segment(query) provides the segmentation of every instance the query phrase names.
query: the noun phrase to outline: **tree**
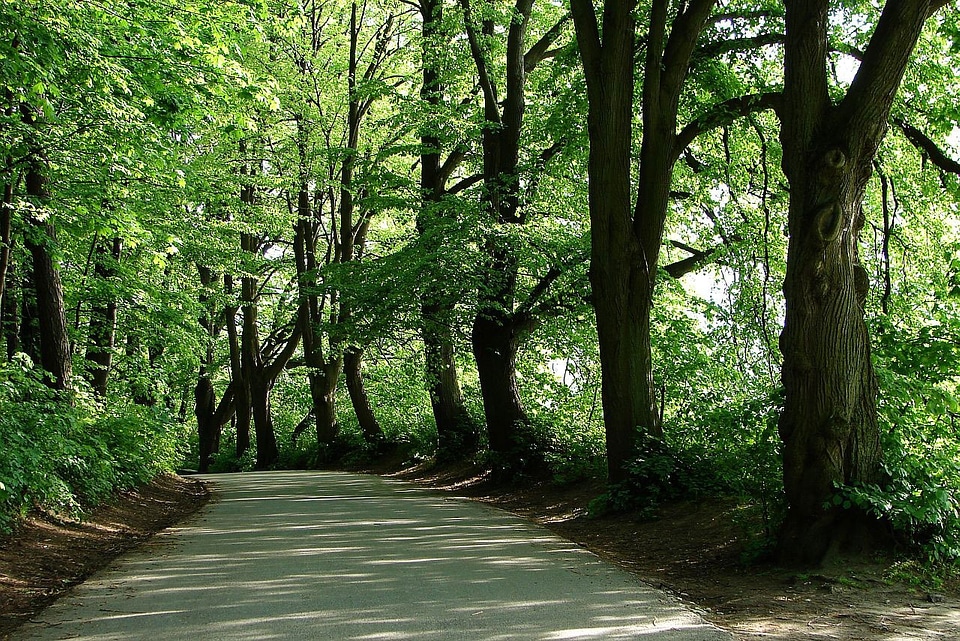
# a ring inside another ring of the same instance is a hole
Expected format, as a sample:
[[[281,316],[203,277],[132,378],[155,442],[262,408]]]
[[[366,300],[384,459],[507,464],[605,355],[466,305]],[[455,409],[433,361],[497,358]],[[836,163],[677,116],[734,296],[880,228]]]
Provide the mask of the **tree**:
[[[453,335],[454,310],[456,297],[448,292],[449,284],[431,276],[437,275],[440,260],[435,260],[433,269],[425,276],[424,291],[421,295],[421,334],[424,345],[425,377],[438,436],[438,458],[454,457],[470,453],[478,447],[479,439],[477,427],[466,409],[458,376]],[[431,123],[422,126],[420,164],[421,203],[417,214],[416,225],[419,241],[429,255],[438,255],[443,243],[443,221],[451,215],[444,201],[448,193],[448,179],[464,157],[462,151],[450,153],[442,163],[442,141],[437,132],[438,126]],[[421,15],[421,64],[422,72],[421,98],[430,108],[435,117],[439,117],[445,91],[439,52],[449,45],[450,39],[443,29],[443,0],[421,0],[419,7]]]
[[[481,240],[484,263],[476,313],[471,330],[471,340],[479,377],[490,450],[507,459],[506,465],[511,468],[528,455],[530,446],[521,432],[530,422],[522,403],[516,377],[516,359],[520,341],[537,325],[533,308],[560,273],[551,268],[531,288],[524,301],[519,292],[520,257],[507,239],[509,227],[524,225],[529,219],[531,202],[538,180],[536,173],[565,147],[562,136],[539,154],[539,161],[526,176],[522,170],[524,144],[527,76],[543,61],[555,53],[549,48],[561,35],[568,18],[564,15],[528,49],[528,35],[535,0],[519,0],[507,13],[506,41],[501,83],[495,75],[488,44],[481,40],[494,37],[496,27],[489,8],[477,15],[468,0],[461,0],[465,28],[482,95],[483,127],[481,134],[484,223],[493,229]]]
[[[892,0],[884,4],[859,68],[848,90],[837,101],[831,96],[827,68],[827,36],[833,8],[829,1],[805,2],[786,0],[784,100],[780,111],[783,170],[790,184],[789,239],[785,285],[786,315],[781,341],[785,404],[778,428],[784,444],[784,481],[789,509],[780,537],[779,554],[784,561],[807,564],[820,562],[829,552],[863,544],[864,534],[878,529],[860,513],[825,506],[838,486],[877,483],[882,479],[882,458],[876,408],[877,383],[871,360],[870,340],[863,314],[870,281],[860,262],[858,244],[864,221],[862,203],[876,154],[886,130],[893,100],[925,22],[944,2],[925,0]]]

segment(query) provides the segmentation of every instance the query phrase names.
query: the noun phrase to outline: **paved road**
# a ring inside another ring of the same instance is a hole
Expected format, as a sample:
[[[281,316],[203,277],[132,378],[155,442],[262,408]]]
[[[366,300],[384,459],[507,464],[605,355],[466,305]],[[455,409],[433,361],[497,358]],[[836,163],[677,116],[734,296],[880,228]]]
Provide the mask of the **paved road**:
[[[539,527],[484,505],[442,496],[403,483],[352,474],[318,472],[272,472],[204,477],[213,482],[219,496],[199,515],[157,537],[74,590],[13,635],[13,640],[48,639],[185,641],[294,639],[349,640],[653,639],[667,641],[712,641],[730,638],[672,600],[610,564]]]

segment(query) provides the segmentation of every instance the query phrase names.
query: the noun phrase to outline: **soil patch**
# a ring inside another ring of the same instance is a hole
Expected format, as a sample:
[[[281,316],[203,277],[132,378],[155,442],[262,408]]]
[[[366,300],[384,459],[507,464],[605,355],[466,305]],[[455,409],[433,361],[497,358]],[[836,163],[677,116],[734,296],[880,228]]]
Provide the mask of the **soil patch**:
[[[115,500],[96,509],[79,522],[45,514],[36,514],[23,521],[13,534],[0,538],[0,639],[6,639],[12,630],[56,599],[69,587],[79,583],[123,552],[141,543],[157,532],[180,521],[200,508],[209,498],[209,492],[199,480],[168,475],[159,477],[149,484],[120,494]]]

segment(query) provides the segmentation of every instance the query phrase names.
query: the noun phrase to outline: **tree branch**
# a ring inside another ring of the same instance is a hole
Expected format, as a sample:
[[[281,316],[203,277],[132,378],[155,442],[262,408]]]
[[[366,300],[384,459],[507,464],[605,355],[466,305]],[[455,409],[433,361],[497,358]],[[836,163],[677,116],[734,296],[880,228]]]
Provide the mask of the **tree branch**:
[[[550,51],[550,46],[557,40],[566,24],[572,17],[571,13],[567,13],[556,22],[527,52],[524,56],[524,73],[528,74],[533,71],[538,64],[551,55],[555,55],[556,50]]]
[[[719,245],[705,250],[699,250],[682,244],[676,241],[671,241],[672,245],[690,253],[688,257],[664,266],[664,271],[675,279],[680,279],[683,275],[695,271],[712,260],[719,250]]]
[[[481,47],[474,27],[472,23],[472,13],[469,0],[460,0],[464,15],[464,22],[472,57],[473,57],[478,74],[478,81],[484,96],[485,107],[487,121],[502,124],[499,110],[495,107],[498,103],[495,89],[490,79]]]
[[[712,106],[708,111],[686,125],[677,135],[674,146],[672,159],[675,161],[698,136],[712,129],[728,124],[741,117],[760,111],[769,109],[778,110],[780,105],[782,94],[770,92],[761,94],[750,94],[730,99]]]
[[[960,163],[949,157],[932,139],[915,127],[907,123],[905,119],[895,118],[892,121],[912,144],[924,153],[933,164],[945,172],[960,175]]]
[[[671,31],[663,50],[662,65],[662,74],[660,84],[660,93],[672,103],[676,100],[688,71],[693,50],[709,16],[717,0],[691,0],[685,10],[674,19]]]
[[[598,23],[592,0],[570,0],[571,12],[575,24],[578,47],[585,72],[589,101],[591,105],[595,104],[599,106],[601,90],[600,84],[602,75],[601,62],[602,45],[600,39]]]
[[[703,45],[694,52],[693,57],[695,61],[712,58],[727,53],[751,50],[774,44],[782,44],[785,40],[785,34],[779,33],[767,33],[749,37],[726,39]]]
[[[868,45],[860,67],[839,107],[841,126],[848,127],[847,138],[851,141],[858,141],[862,148],[849,150],[855,157],[861,154],[874,155],[885,130],[893,100],[928,14],[931,4],[930,0],[898,0],[887,2]]]

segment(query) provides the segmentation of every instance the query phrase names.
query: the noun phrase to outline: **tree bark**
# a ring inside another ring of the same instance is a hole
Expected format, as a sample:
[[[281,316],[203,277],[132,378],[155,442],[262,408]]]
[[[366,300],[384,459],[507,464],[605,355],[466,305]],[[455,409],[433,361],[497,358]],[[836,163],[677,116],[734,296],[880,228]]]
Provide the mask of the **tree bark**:
[[[344,351],[344,375],[351,401],[359,423],[364,439],[368,444],[376,445],[382,442],[384,436],[383,431],[372,409],[369,398],[364,385],[362,374],[362,361],[364,349],[353,346]]]
[[[44,222],[31,220],[32,231],[27,235],[25,244],[32,256],[33,278],[36,294],[39,329],[41,365],[49,375],[46,383],[55,390],[68,390],[71,386],[72,369],[70,343],[68,335],[62,283],[59,270],[51,255],[50,246],[56,244],[56,233],[53,223],[48,219]],[[36,149],[31,155],[25,178],[27,195],[33,199],[36,205],[43,207],[49,199],[47,179],[44,173],[44,159]]]
[[[505,323],[499,319],[478,315],[473,324],[472,338],[480,381],[485,416],[487,421],[489,444],[490,450],[505,458],[504,464],[511,468],[521,464],[526,457],[529,444],[522,442],[522,428],[529,420],[523,408],[516,379],[516,359],[518,340],[517,333],[512,323]]]
[[[604,5],[601,31],[591,0],[572,0],[571,6],[587,82],[590,147],[588,188],[591,222],[591,280],[597,323],[602,375],[602,393],[609,481],[616,484],[629,478],[629,467],[643,438],[662,439],[651,353],[650,324],[655,283],[674,165],[677,158],[677,121],[679,98],[697,39],[716,0],[692,0],[674,17],[668,36],[668,0],[655,0],[651,5],[645,57],[642,100],[643,132],[635,205],[631,214],[631,155],[634,75],[635,0],[608,0]]]
[[[118,305],[114,292],[109,292],[107,302],[93,305],[89,325],[89,344],[86,355],[86,360],[92,363],[89,374],[90,382],[95,394],[101,398],[106,398],[107,384],[115,346],[116,323]],[[104,282],[112,281],[116,275],[116,267],[121,257],[123,241],[118,237],[113,239],[109,249],[103,244],[99,245],[96,251],[97,255],[95,270],[96,277]]]
[[[884,134],[892,101],[932,3],[926,1],[892,0],[886,4],[857,74],[845,97],[835,106],[828,93],[826,50],[829,2],[786,1],[785,82],[781,120],[782,166],[790,185],[789,240],[784,293],[786,304],[785,323],[781,339],[785,404],[778,428],[784,445],[784,481],[789,510],[780,536],[778,552],[782,562],[815,565],[834,553],[857,553],[882,529],[859,511],[826,507],[838,486],[882,481],[882,456],[876,408],[877,383],[871,363],[870,340],[864,318],[864,305],[869,287],[868,275],[858,260],[858,239],[865,220],[861,204],[876,152]]]
[[[513,313],[517,289],[518,263],[511,249],[492,236],[486,242],[487,264],[485,268],[486,282],[478,293],[478,303],[471,336],[484,404],[490,450],[505,458],[504,464],[509,468],[523,459],[530,444],[525,444],[518,428],[530,422],[520,400],[515,368],[518,327]],[[464,22],[482,93],[485,125],[482,132],[484,197],[490,221],[498,225],[521,224],[519,165],[520,141],[525,109],[524,89],[526,78],[524,55],[526,32],[534,0],[516,0],[515,15],[507,31],[505,93],[501,103],[485,57],[468,0],[461,0],[464,10]],[[491,28],[484,25],[485,32]]]

